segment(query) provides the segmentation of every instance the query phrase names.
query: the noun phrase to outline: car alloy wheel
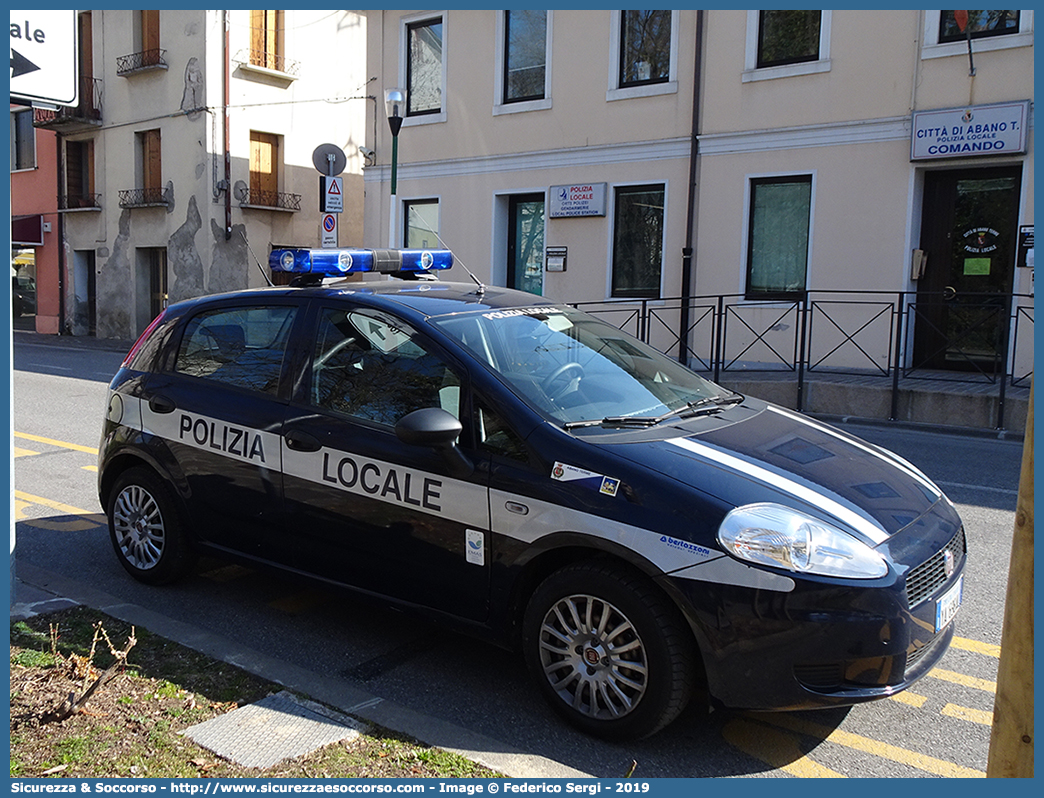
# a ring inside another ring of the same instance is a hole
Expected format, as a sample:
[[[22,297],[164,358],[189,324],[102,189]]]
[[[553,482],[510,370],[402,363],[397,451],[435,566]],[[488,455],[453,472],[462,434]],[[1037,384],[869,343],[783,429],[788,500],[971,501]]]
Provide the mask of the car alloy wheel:
[[[132,468],[120,475],[109,494],[107,511],[111,542],[121,564],[127,572],[140,581],[150,584],[160,584],[172,581],[182,575],[192,564],[194,555],[185,538],[178,506],[165,485],[153,472],[145,468]]]
[[[669,723],[684,709],[692,693],[698,655],[692,637],[676,608],[650,579],[626,564],[603,557],[568,565],[547,577],[532,594],[522,620],[522,645],[527,664],[546,700],[563,718],[584,732],[610,740],[635,739],[651,735]]]
[[[153,496],[140,485],[132,484],[123,489],[115,499],[113,514],[113,526],[117,544],[126,561],[137,569],[148,570],[158,565],[162,556],[166,538],[164,520],[158,504]]]
[[[560,698],[581,714],[597,720],[620,718],[633,711],[645,694],[648,683],[648,665],[645,645],[630,620],[614,605],[596,596],[581,594],[562,598],[545,615],[540,631],[540,657],[544,675]]]

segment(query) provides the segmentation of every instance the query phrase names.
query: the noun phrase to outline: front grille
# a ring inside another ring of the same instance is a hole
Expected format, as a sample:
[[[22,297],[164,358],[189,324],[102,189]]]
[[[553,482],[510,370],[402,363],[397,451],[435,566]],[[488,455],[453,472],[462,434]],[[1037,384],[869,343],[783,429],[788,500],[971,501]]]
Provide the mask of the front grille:
[[[840,662],[826,663],[794,666],[794,674],[797,680],[803,685],[810,688],[820,690],[832,690],[839,689],[844,682],[845,662]]]
[[[927,598],[948,579],[945,566],[946,551],[952,555],[955,567],[960,565],[966,555],[966,540],[963,526],[947,544],[934,555],[908,573],[906,579],[906,594],[909,608],[913,609]]]
[[[908,653],[905,667],[907,672],[913,669],[922,658],[930,651],[931,651],[941,636],[937,634],[930,639],[926,644]]]

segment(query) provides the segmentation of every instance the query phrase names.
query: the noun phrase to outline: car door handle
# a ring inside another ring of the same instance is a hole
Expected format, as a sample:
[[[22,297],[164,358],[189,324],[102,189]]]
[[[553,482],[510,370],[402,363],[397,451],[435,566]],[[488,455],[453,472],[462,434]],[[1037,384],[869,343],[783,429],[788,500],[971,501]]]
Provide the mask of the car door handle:
[[[165,414],[173,412],[176,408],[175,402],[167,397],[162,395],[157,395],[150,398],[148,404],[151,411],[158,413]]]
[[[308,452],[315,452],[321,450],[321,445],[318,439],[307,433],[297,430],[290,430],[284,437],[287,447],[295,451]]]

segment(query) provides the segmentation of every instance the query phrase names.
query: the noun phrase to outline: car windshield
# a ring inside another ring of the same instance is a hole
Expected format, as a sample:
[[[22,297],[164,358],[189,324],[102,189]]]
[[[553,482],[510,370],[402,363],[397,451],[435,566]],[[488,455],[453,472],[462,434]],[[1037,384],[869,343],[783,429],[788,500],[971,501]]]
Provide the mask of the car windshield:
[[[541,307],[457,314],[431,320],[441,329],[456,339],[478,359],[499,375],[514,391],[542,413],[569,428],[598,424],[610,426],[649,426],[669,417],[714,410],[738,396],[703,378],[613,326],[577,310],[558,306]]]

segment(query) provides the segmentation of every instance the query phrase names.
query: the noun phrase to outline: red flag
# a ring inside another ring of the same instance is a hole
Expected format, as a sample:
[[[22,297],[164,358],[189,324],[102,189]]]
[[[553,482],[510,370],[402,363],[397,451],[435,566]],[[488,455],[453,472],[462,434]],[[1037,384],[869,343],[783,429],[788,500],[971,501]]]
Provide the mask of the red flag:
[[[955,21],[961,33],[964,33],[968,23],[968,10],[955,10],[953,12]]]

